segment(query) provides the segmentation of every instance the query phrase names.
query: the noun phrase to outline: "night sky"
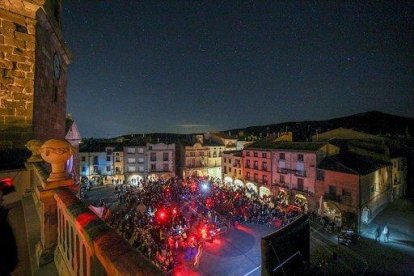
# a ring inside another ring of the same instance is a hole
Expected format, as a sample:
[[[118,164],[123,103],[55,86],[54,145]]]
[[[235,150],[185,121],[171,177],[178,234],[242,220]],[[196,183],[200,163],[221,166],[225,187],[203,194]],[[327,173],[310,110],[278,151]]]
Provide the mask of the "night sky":
[[[410,117],[414,117],[414,1],[368,4],[364,0],[346,4],[339,1],[259,1],[189,1],[65,0],[63,15],[63,29],[65,41],[74,56],[69,72],[68,89],[68,110],[76,120],[83,137],[111,137],[130,133],[157,132],[190,133],[300,120],[320,120],[374,110]]]

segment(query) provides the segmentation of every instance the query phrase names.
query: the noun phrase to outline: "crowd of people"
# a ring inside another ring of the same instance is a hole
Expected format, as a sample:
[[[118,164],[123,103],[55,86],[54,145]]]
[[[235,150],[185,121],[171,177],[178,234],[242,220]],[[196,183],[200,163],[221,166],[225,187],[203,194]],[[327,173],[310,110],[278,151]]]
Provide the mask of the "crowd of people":
[[[297,208],[292,210],[274,201],[272,197],[259,198],[257,194],[247,191],[243,188],[224,185],[220,180],[216,179],[189,178],[184,180],[176,178],[167,180],[149,181],[141,181],[133,185],[124,184],[116,186],[115,193],[120,203],[118,208],[107,219],[107,223],[132,244],[138,250],[158,266],[165,271],[170,271],[180,262],[194,260],[197,253],[206,241],[212,241],[215,235],[223,232],[239,223],[250,223],[267,224],[272,227],[280,227],[288,223],[300,213]]]

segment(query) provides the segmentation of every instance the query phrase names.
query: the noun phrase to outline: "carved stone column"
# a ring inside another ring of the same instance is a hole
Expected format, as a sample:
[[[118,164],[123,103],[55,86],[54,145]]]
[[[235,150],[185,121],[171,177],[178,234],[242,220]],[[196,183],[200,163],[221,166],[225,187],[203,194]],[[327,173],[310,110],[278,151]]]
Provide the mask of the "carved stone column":
[[[65,140],[56,139],[52,139],[45,142],[40,148],[41,155],[44,160],[51,165],[51,174],[46,178],[41,180],[41,185],[38,185],[35,189],[35,193],[36,201],[39,202],[38,212],[40,221],[40,228],[41,238],[36,247],[36,254],[39,267],[55,260],[54,259],[54,252],[57,242],[57,208],[54,196],[56,189],[63,187],[74,185],[74,181],[70,179],[66,170],[66,161],[70,158],[73,153],[73,149],[70,143]]]

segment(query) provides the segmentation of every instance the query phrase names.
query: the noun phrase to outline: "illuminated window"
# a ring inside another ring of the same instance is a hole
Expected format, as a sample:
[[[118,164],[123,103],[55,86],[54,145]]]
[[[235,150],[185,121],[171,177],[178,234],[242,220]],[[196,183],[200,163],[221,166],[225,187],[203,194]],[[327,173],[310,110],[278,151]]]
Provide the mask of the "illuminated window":
[[[256,152],[254,152],[253,155],[254,157],[258,157],[258,153]]]
[[[127,153],[135,153],[135,151],[136,153],[135,148],[132,148],[128,147],[127,149]]]
[[[150,155],[150,161],[156,161],[156,153],[154,152],[153,151]]]

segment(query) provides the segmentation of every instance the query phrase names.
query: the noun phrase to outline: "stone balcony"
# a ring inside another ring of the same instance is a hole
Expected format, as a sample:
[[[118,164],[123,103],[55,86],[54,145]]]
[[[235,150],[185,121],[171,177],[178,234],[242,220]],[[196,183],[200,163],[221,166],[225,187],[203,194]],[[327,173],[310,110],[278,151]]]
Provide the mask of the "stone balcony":
[[[0,171],[0,176],[16,175],[14,183],[17,191],[7,198],[5,203],[10,207],[9,220],[15,234],[18,250],[19,264],[13,275],[163,275],[159,269],[87,208],[76,196],[77,188],[71,179],[65,179],[57,181],[50,181],[52,167],[41,161],[27,162],[24,169],[16,171]]]

